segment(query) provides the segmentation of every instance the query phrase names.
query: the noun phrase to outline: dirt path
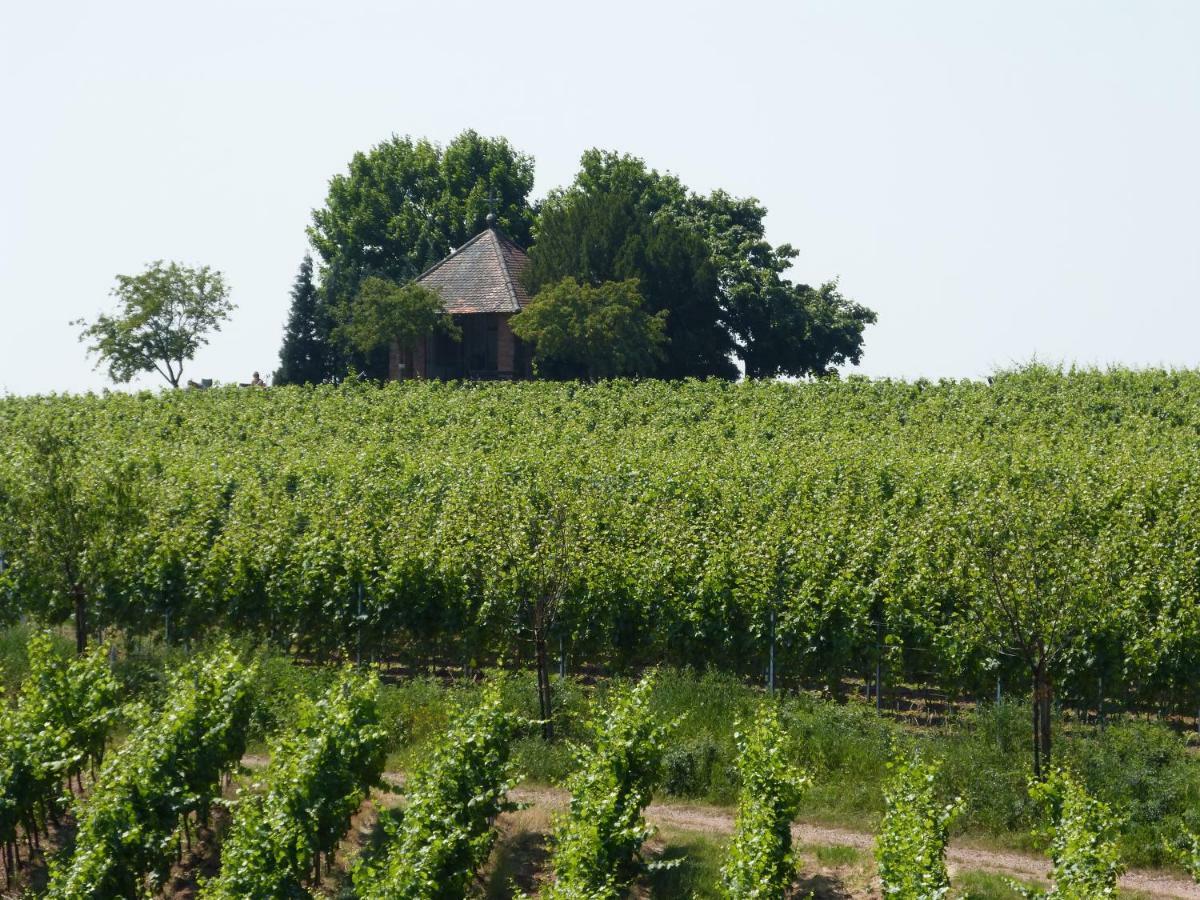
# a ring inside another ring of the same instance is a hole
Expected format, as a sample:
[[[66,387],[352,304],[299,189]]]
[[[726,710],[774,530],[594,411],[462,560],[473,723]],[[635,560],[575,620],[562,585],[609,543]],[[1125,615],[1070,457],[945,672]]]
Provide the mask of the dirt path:
[[[1024,881],[1046,882],[1050,866],[1045,858],[1015,852],[988,850],[953,843],[946,854],[952,871],[981,871],[1003,875]],[[647,820],[654,825],[718,835],[727,835],[733,832],[733,812],[724,808],[679,804],[652,804],[646,811]],[[1200,885],[1162,872],[1133,870],[1121,879],[1121,889],[1157,897],[1194,898],[1200,900]],[[804,823],[793,825],[793,840],[802,845],[851,846],[868,854],[874,850],[874,837],[871,833]],[[556,809],[565,807],[568,799],[566,792],[548,788],[518,788],[512,792],[513,799],[519,802]]]
[[[947,857],[951,871],[978,871],[994,873],[1025,881],[1047,882],[1050,866],[1045,858],[1017,852],[976,848],[957,843],[950,846]],[[724,808],[690,804],[651,804],[646,811],[647,820],[653,825],[716,835],[732,834],[734,822],[733,811]],[[1132,870],[1121,878],[1120,887],[1124,890],[1156,897],[1186,898],[1200,900],[1200,886],[1190,880],[1153,870]],[[801,845],[850,846],[866,853],[874,852],[874,836],[868,832],[798,822],[793,827],[793,840]],[[566,791],[548,787],[519,787],[510,792],[513,801],[545,809],[552,812],[565,808],[570,797]],[[247,757],[242,762],[251,768],[259,768],[268,761],[262,757]],[[385,779],[399,786],[404,783],[403,773],[384,773]]]

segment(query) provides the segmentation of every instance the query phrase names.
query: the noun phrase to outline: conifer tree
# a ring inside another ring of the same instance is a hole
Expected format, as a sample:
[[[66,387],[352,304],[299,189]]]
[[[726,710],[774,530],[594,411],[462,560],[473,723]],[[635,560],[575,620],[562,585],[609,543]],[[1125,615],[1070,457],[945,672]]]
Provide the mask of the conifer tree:
[[[292,301],[280,355],[280,366],[274,377],[274,384],[291,384],[320,383],[329,373],[329,323],[321,296],[313,281],[313,265],[311,255],[306,252],[292,289]]]

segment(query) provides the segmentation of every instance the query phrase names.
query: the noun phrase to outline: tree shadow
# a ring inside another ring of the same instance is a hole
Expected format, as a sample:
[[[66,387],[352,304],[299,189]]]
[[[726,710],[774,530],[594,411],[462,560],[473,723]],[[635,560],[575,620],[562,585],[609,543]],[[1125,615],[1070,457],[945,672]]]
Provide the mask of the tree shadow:
[[[839,877],[822,874],[817,874],[801,878],[788,896],[795,899],[810,897],[814,900],[852,900],[853,896]]]
[[[480,878],[483,896],[487,900],[510,900],[514,898],[536,895],[549,865],[550,851],[547,835],[543,831],[519,829],[507,834],[502,833],[493,851],[492,859]]]

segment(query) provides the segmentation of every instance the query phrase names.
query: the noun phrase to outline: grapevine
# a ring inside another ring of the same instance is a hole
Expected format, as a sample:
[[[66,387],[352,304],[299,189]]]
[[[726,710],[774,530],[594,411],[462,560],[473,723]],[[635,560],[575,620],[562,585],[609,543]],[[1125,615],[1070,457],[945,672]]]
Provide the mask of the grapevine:
[[[809,782],[808,777],[794,770],[788,758],[787,746],[777,709],[772,705],[762,705],[752,723],[736,734],[739,753],[738,767],[742,783],[735,832],[723,873],[723,895],[732,900],[782,900],[792,883],[795,872],[795,860],[792,852],[791,825],[798,811],[802,792]]]
[[[63,900],[149,897],[162,881],[175,854],[177,832],[182,828],[187,832],[192,815],[205,822],[223,775],[236,765],[244,753],[246,729],[251,707],[250,674],[231,649],[223,647],[189,664],[173,676],[163,709],[157,713],[142,709],[132,735],[106,762],[81,814],[74,853],[52,862],[48,897]]]
[[[237,802],[232,827],[222,847],[222,864],[219,876],[206,886],[201,896],[215,900],[242,898],[295,898],[308,896],[306,885],[320,880],[322,855],[328,860],[370,788],[378,782],[384,763],[385,734],[379,725],[377,678],[346,669],[322,699],[304,707],[295,730],[288,733],[274,748],[262,793]]]
[[[651,833],[642,814],[659,779],[664,743],[676,724],[656,722],[648,704],[653,681],[649,676],[629,691],[614,689],[614,695],[607,699],[605,714],[594,725],[595,745],[579,752],[580,769],[568,782],[572,795],[569,809],[556,829],[554,858],[555,880],[545,894],[552,900],[617,900],[640,868],[640,846]]]
[[[502,709],[499,689],[491,687],[478,708],[466,711],[453,723],[427,763],[414,776],[407,791],[407,803],[400,824],[389,828],[386,851],[380,859],[367,859],[355,873],[355,885],[362,900],[456,900],[466,895],[472,876],[486,860],[496,836],[495,819],[506,807],[505,797],[511,784],[510,743],[518,719]]]

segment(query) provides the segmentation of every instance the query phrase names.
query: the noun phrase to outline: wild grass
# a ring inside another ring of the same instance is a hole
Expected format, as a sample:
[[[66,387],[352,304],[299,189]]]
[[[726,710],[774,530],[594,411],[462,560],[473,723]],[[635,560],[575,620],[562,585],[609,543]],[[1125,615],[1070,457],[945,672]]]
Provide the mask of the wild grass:
[[[714,836],[700,833],[663,829],[656,839],[664,845],[657,861],[675,864],[671,867],[653,870],[643,879],[650,897],[691,898],[695,900],[715,900],[720,897],[721,868],[725,860],[727,842]]]
[[[869,855],[852,846],[844,845],[809,845],[802,848],[802,852],[812,856],[819,865],[827,867],[843,867],[857,865],[869,859]]]

